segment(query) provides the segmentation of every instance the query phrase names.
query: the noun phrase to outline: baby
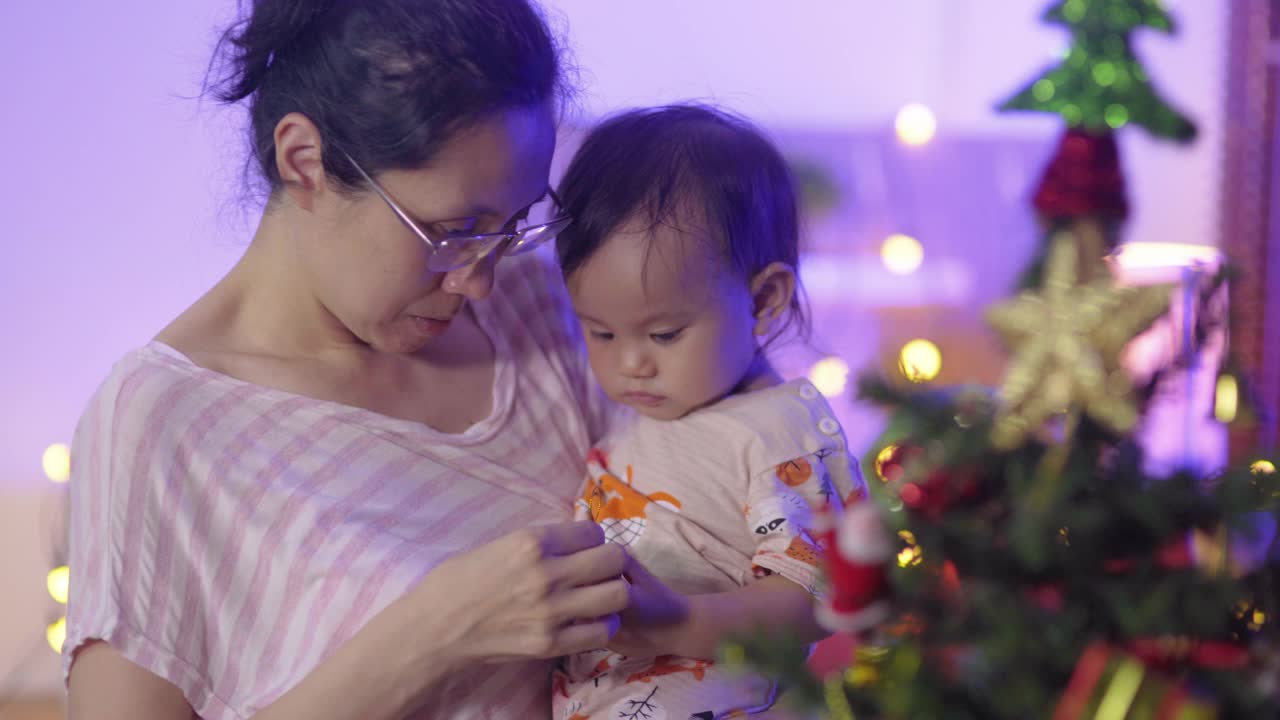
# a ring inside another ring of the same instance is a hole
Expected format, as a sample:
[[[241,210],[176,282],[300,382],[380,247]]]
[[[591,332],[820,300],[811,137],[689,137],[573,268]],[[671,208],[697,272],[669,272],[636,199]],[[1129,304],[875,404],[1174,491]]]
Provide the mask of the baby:
[[[681,597],[685,609],[679,621],[650,631],[622,631],[606,649],[567,658],[554,678],[555,720],[594,718],[716,718],[765,712],[773,705],[777,688],[762,678],[726,671],[712,661],[722,640],[764,627],[785,628],[811,642],[824,634],[814,621],[813,604],[820,552],[811,533],[815,512],[833,513],[866,491],[833,411],[807,380],[782,381],[764,352],[787,326],[805,324],[797,277],[798,227],[795,191],[782,157],[767,139],[747,121],[701,106],[675,106],[629,112],[606,121],[587,136],[561,183],[560,198],[575,222],[558,237],[557,252],[596,378],[609,398],[629,409],[589,456],[590,476],[576,512],[601,524],[609,541],[624,545],[632,557]]]

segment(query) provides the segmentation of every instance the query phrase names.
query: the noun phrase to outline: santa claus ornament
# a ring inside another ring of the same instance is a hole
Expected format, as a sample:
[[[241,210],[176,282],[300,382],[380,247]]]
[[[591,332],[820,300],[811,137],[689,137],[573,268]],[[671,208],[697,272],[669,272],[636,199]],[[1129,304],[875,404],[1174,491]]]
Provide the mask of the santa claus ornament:
[[[824,551],[827,583],[827,594],[816,610],[818,621],[831,632],[857,633],[871,628],[886,619],[889,613],[887,567],[894,554],[893,544],[874,503],[866,499],[846,507],[844,514],[837,518],[827,506],[818,509],[814,521],[814,532]]]

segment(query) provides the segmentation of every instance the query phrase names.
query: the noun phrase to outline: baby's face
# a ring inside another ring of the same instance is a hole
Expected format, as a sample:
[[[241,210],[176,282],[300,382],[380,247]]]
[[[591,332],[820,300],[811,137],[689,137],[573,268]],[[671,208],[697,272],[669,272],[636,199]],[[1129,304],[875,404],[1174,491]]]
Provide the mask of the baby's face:
[[[724,396],[737,386],[750,369],[757,353],[752,302],[747,280],[734,276],[705,232],[683,232],[663,225],[652,230],[632,221],[608,238],[602,247],[567,280],[574,309],[582,325],[593,371],[609,397],[655,419],[672,420]]]

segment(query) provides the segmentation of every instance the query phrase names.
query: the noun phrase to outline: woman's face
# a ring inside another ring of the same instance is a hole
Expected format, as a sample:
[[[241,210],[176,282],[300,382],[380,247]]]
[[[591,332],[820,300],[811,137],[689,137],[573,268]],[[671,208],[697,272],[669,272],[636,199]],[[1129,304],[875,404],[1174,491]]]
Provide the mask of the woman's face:
[[[492,255],[472,265],[444,273],[427,270],[430,249],[373,191],[347,196],[332,194],[333,202],[315,213],[320,224],[312,242],[300,237],[298,256],[320,303],[346,330],[377,350],[413,353],[445,332],[467,299],[484,300],[492,288],[495,259]],[[446,143],[426,167],[413,170],[390,170],[374,176],[387,193],[432,238],[442,238],[449,232],[473,234],[500,231],[546,193],[556,131],[549,105],[502,111],[463,131]]]

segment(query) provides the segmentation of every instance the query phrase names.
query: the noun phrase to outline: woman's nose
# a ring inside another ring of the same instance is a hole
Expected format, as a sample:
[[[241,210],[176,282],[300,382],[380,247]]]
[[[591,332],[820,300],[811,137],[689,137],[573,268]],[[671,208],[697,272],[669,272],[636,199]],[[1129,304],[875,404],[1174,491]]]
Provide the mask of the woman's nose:
[[[448,272],[443,280],[443,287],[446,292],[462,295],[473,300],[484,300],[489,296],[492,290],[494,281],[494,270],[497,259],[495,253],[490,253],[474,263]]]

